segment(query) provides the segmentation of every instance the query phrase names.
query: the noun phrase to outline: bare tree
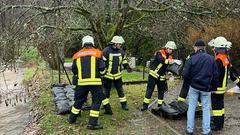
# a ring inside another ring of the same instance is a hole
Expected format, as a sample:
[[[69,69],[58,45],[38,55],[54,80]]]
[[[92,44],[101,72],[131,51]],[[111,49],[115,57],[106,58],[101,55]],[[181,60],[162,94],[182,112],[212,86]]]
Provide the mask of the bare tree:
[[[7,34],[2,31],[0,36],[2,40],[0,45],[4,47],[14,43],[18,45],[21,44],[27,49],[29,45],[37,47],[42,57],[49,63],[52,68],[57,69],[57,55],[62,54],[63,48],[68,49],[73,39],[70,37],[80,36],[84,34],[89,34],[95,36],[97,46],[100,48],[104,48],[114,35],[124,35],[129,41],[128,48],[133,51],[133,54],[144,48],[144,44],[154,44],[153,49],[159,48],[161,46],[169,39],[174,40],[183,47],[186,43],[185,37],[186,29],[190,24],[198,26],[203,23],[202,19],[204,18],[225,17],[231,15],[238,15],[239,11],[239,1],[229,0],[220,1],[214,0],[210,1],[180,0],[131,0],[72,0],[40,0],[30,1],[24,0],[19,3],[8,3],[3,0],[0,11],[1,27],[5,28],[7,23],[4,21],[7,13],[11,19],[7,22],[15,22],[11,20],[17,20],[15,24],[12,32],[16,31],[16,36],[8,36],[12,34],[8,28],[7,30],[11,34]],[[130,49],[134,46],[139,46],[137,48]],[[22,47],[19,47],[22,51]],[[5,56],[1,54],[1,57]]]

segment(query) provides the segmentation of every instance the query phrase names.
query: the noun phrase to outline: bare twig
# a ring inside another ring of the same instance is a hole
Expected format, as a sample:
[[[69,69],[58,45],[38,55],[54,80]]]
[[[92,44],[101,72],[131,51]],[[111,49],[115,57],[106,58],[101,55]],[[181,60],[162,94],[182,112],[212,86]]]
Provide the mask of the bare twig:
[[[37,32],[42,29],[49,28],[61,30],[61,31],[66,30],[78,31],[79,30],[87,30],[91,31],[92,29],[91,28],[87,28],[73,27],[64,27],[64,28],[56,26],[50,25],[43,25],[39,27],[38,27],[36,31]]]
[[[9,90],[8,87],[8,86],[5,76],[4,72],[2,72],[3,76],[4,82],[5,85],[7,90]]]
[[[148,13],[157,12],[164,12],[172,8],[172,6],[169,6],[165,8],[157,9],[153,9],[139,8],[131,6],[130,6],[130,9],[133,10],[143,12],[150,12]]]

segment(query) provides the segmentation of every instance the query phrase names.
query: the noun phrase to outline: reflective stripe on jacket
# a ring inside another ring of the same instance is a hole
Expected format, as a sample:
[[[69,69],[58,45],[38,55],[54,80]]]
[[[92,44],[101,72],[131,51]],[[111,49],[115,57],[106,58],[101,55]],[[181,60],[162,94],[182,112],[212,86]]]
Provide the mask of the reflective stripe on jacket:
[[[217,87],[217,91],[213,91],[214,93],[219,94],[224,94],[227,87],[228,73],[229,68],[230,64],[228,57],[226,54],[217,54],[215,58],[218,68],[219,75],[218,80]]]
[[[171,55],[166,54],[165,50],[159,50],[159,51],[155,53],[155,56],[153,61],[150,66],[150,68],[149,75],[150,75],[157,79],[158,78],[160,77],[158,76],[163,76],[161,77],[163,81],[163,79],[166,73],[166,70],[169,63],[169,61],[173,59]]]
[[[128,62],[127,61],[127,57],[126,59],[125,53],[122,49],[116,50],[113,49],[112,46],[109,46],[107,47],[103,50],[103,60],[105,61],[106,65],[106,74],[103,76],[106,78],[114,80],[119,79],[122,77],[122,64],[124,67],[129,66]]]
[[[105,64],[103,60],[101,59],[102,53],[100,50],[93,48],[84,48],[78,52],[73,56],[73,60],[72,71],[74,75],[77,75],[78,79],[78,85],[82,86],[91,85],[102,85],[102,82],[100,76],[101,76],[100,72],[103,72],[105,69]]]

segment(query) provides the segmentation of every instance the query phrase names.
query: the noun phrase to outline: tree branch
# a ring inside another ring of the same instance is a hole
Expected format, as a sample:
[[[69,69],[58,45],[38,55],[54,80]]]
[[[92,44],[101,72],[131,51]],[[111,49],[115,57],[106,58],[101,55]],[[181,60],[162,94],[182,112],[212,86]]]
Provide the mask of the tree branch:
[[[188,10],[180,9],[176,9],[177,11],[186,13],[194,15],[207,15],[214,14],[210,11],[208,11],[196,12]]]
[[[173,7],[170,6],[165,8],[159,9],[151,9],[139,8],[131,6],[128,7],[132,10],[143,12],[150,12],[148,13],[157,12],[164,12]]]
[[[137,3],[136,7],[138,8],[143,4],[144,0],[142,0],[138,3]]]
[[[170,1],[168,0],[163,0],[160,2],[157,0],[151,0],[151,1],[160,5],[162,4],[166,4],[164,3]]]
[[[0,9],[0,15],[4,12],[6,12],[8,10],[18,8],[28,8],[32,9],[41,10],[45,11],[52,12],[63,9],[76,9],[76,7],[72,6],[65,6],[49,7],[38,6],[32,5],[8,5]]]
[[[87,30],[91,31],[92,29],[91,28],[87,28],[73,27],[68,27],[62,28],[57,26],[47,25],[43,25],[39,27],[38,27],[36,31],[38,31],[42,29],[49,28],[61,30],[61,31],[66,30],[78,31],[79,30]]]
[[[123,28],[125,29],[137,24],[138,23],[146,17],[145,13],[144,15],[141,16],[141,17],[136,20],[131,22],[132,23],[126,24],[125,24]]]

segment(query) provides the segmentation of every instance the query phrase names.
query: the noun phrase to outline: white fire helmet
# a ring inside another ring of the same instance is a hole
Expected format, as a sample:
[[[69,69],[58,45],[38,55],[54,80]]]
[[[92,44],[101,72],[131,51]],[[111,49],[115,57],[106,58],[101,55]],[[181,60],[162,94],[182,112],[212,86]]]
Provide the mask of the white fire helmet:
[[[125,41],[122,36],[114,36],[111,41],[113,43],[117,44],[121,44],[125,43]]]
[[[94,40],[92,36],[86,35],[88,36],[84,36],[82,39],[82,46],[83,48],[85,44],[92,44],[94,47]]]
[[[168,41],[165,46],[165,48],[176,49],[177,49],[176,45],[174,41]]]
[[[221,36],[220,36],[216,38],[211,40],[208,44],[210,46],[217,48],[226,48],[230,49],[232,47],[232,43],[226,40],[227,39]]]

